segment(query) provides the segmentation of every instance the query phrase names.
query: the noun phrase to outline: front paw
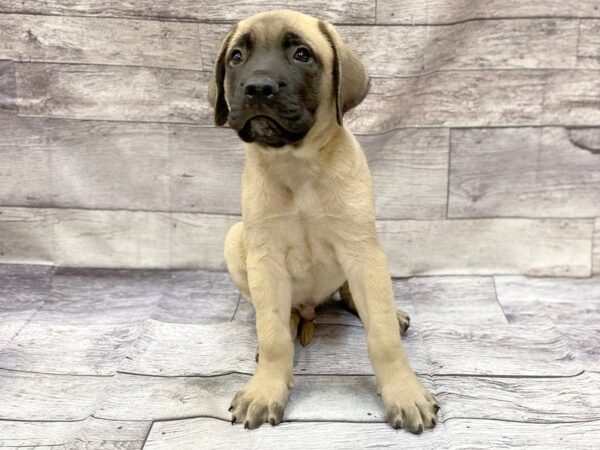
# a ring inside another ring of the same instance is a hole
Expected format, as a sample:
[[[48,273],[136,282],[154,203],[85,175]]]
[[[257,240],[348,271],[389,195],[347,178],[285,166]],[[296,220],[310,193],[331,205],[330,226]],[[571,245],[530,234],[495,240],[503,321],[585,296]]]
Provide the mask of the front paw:
[[[282,420],[289,393],[286,381],[277,381],[272,378],[262,377],[254,375],[244,388],[235,395],[229,410],[232,414],[232,423],[244,423],[244,428],[255,429],[267,421],[272,425],[279,424]]]
[[[386,408],[386,419],[394,429],[403,428],[413,433],[418,434],[425,429],[433,428],[437,424],[436,416],[439,406],[434,396],[426,389],[412,372],[409,372],[399,378],[381,389],[381,395]]]

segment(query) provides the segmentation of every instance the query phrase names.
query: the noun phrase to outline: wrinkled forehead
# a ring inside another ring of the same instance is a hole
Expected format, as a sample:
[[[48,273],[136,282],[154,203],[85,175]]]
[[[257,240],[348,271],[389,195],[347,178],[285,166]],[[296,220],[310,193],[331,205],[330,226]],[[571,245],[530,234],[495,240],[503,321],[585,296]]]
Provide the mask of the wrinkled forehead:
[[[239,22],[231,41],[230,48],[245,47],[267,49],[275,47],[281,48],[296,45],[307,45],[325,61],[332,61],[333,55],[331,45],[321,29],[318,19],[302,15],[288,15],[284,13],[268,14],[260,14]]]

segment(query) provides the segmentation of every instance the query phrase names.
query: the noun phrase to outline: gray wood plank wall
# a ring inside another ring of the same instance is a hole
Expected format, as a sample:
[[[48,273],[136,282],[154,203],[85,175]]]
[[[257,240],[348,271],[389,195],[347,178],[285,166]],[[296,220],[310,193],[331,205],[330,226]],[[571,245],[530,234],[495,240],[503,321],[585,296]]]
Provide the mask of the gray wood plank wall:
[[[365,149],[374,178],[380,231],[395,277],[425,274],[486,274],[562,276],[585,276],[600,272],[600,105],[600,7],[597,0],[562,1],[554,0],[477,2],[472,0],[353,0],[347,3],[310,0],[295,7],[335,23],[343,37],[361,57],[373,78],[370,95],[346,120]],[[231,130],[214,128],[206,96],[207,82],[221,38],[236,20],[275,6],[270,0],[213,2],[184,0],[127,2],[50,0],[45,2],[0,0],[0,262],[51,264],[69,266],[223,269],[222,244],[227,228],[240,218],[239,179],[243,163],[241,144]]]

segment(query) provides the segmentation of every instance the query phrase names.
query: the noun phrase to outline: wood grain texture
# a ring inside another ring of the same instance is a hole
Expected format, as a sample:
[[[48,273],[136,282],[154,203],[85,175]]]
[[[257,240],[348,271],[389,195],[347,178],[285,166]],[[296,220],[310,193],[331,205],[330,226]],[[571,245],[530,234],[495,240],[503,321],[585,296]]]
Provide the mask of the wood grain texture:
[[[541,376],[574,375],[582,371],[581,367],[571,356],[567,344],[551,326],[543,325],[522,327],[517,325],[483,325],[479,328],[454,326],[443,322],[421,322],[410,329],[404,343],[412,366],[418,373],[439,374],[499,375],[513,376],[536,375]],[[192,325],[172,324],[149,321],[121,364],[120,370],[128,373],[167,376],[217,375],[236,371],[251,374],[255,368],[256,337],[253,325],[235,322],[209,325]],[[363,328],[350,326],[323,325],[316,328],[313,344],[308,348],[296,347],[294,372],[298,374],[344,374],[364,375],[372,373],[367,353]],[[174,352],[173,348],[182,348],[185,341],[186,352]],[[336,364],[326,365],[321,363],[332,359]]]
[[[141,20],[100,19],[77,17],[63,17],[31,15],[0,14],[0,40],[4,43],[0,49],[0,59],[8,59],[25,62],[52,62],[82,64],[140,65],[145,66],[202,70],[200,46],[198,38],[198,25],[189,23],[165,22]]]
[[[377,226],[380,240],[387,254],[392,276],[438,275],[445,274],[522,274],[534,276],[589,276],[591,271],[591,236],[593,224],[591,220],[570,220],[488,219],[473,220],[427,221],[378,221]]]
[[[582,20],[580,24],[578,48],[577,49],[577,63],[578,67],[589,68],[600,68],[600,20]]]
[[[48,294],[51,282],[52,272],[49,267],[39,266],[21,266],[21,269],[11,265],[7,265],[6,268],[0,266],[0,300],[0,321],[5,323],[15,321],[26,320],[30,320],[43,306],[48,299]]]
[[[567,1],[553,0],[536,0],[525,2],[517,0],[495,0],[484,2],[480,2],[469,0],[461,0],[450,2],[442,0],[429,0],[425,1],[413,0],[378,0],[377,9],[377,23],[410,25],[428,23],[450,23],[478,19],[504,18],[555,17],[600,17],[600,8],[595,0],[571,0]]]
[[[232,130],[175,124],[155,124],[67,120],[0,116],[0,168],[5,174],[0,180],[0,197],[2,206],[31,206],[97,209],[122,209],[230,214],[240,214],[240,182],[243,163],[242,143]],[[448,129],[396,129],[383,135],[358,136],[369,162],[375,184],[377,212],[381,218],[441,218],[446,216]],[[215,182],[214,176],[217,172],[227,183]]]
[[[208,124],[212,122],[212,114],[207,99],[208,72],[141,67],[89,65],[72,65],[37,63],[16,63],[18,106],[19,114],[25,116],[65,117],[91,119],[164,122],[183,122]]]
[[[456,129],[451,132],[450,192],[448,216],[453,218],[464,217],[496,217],[503,216],[516,217],[592,217],[600,215],[600,157],[570,134],[574,129],[544,128],[506,128]],[[594,133],[600,135],[600,128]]]
[[[584,321],[594,323],[600,322],[600,277],[580,279],[508,277],[495,277],[497,296],[503,310],[511,322],[528,321],[545,318],[549,319],[560,328],[564,325],[575,325],[580,324]]]
[[[49,298],[32,322],[37,324],[76,325],[81,326],[99,324],[134,324],[145,320],[152,315],[156,306],[167,291],[170,276],[169,272],[150,271],[58,269],[53,278]]]
[[[103,392],[112,381],[111,377],[51,375],[0,370],[0,376],[3,388],[0,392],[0,399],[2,406],[0,413],[0,420],[51,421],[80,421],[85,419],[94,412],[96,406],[103,396]]]
[[[532,20],[499,20],[468,22],[447,26],[419,26],[409,27],[387,26],[337,26],[336,28],[344,40],[356,53],[371,75],[376,77],[413,76],[432,71],[454,69],[572,68],[576,67],[576,51],[579,20],[536,19]],[[204,70],[211,70],[221,43],[229,28],[222,25],[200,24],[199,29],[204,66]],[[381,44],[387,42],[394,42],[393,58],[389,47]]]
[[[14,63],[11,61],[0,61],[0,113],[12,112],[16,112],[16,84]]]
[[[19,208],[0,208],[0,262],[27,264],[34,264],[49,265],[53,263],[54,251],[51,235],[51,224],[47,219],[47,215],[43,210],[35,211]]]
[[[173,273],[169,280],[167,289],[153,309],[151,318],[164,322],[203,324],[229,322],[232,318],[237,307],[239,299],[239,293],[227,272],[178,271]]]
[[[193,419],[155,422],[144,447],[151,450],[166,450],[175,447],[181,450],[196,450],[199,445],[217,450],[240,449],[306,449],[306,442],[326,442],[329,449],[346,450],[350,441],[356,447],[419,449],[427,448],[446,449],[464,448],[479,449],[520,447],[529,448],[558,448],[563,445],[571,448],[594,449],[595,443],[600,437],[600,421],[569,424],[537,424],[471,419],[459,419],[440,424],[432,431],[418,435],[403,432],[395,433],[385,424],[303,422],[299,423],[284,423],[276,427],[262,427],[249,438],[246,430],[239,426],[233,428],[229,422],[210,418],[195,418]]]
[[[71,375],[112,375],[120,364],[121,360],[125,357],[132,343],[138,337],[141,327],[135,324],[117,325],[52,325],[28,323],[20,329],[17,335],[0,350],[0,368],[5,369]]]
[[[559,330],[562,335],[566,337],[574,356],[579,360],[586,371],[600,372],[600,347],[598,344],[600,341],[600,324],[591,322],[582,326],[581,323],[570,325],[559,325]]]
[[[0,443],[1,447],[17,448],[34,448],[38,450],[72,450],[76,449],[97,450],[140,450],[151,426],[151,422],[137,421],[111,421],[96,419],[91,417],[83,421],[69,422],[0,421]]]
[[[409,279],[393,280],[394,296],[396,300],[396,304],[400,309],[407,300],[413,305],[414,314],[411,318],[411,323],[423,321],[439,321],[443,320],[455,326],[478,326],[484,324],[506,324],[507,321],[496,299],[493,280],[487,277],[417,277]]]
[[[113,324],[134,324],[150,318],[168,322],[205,324],[230,321],[237,306],[239,294],[228,273],[198,271],[180,272],[102,269],[70,269],[58,268],[50,279],[51,273],[34,273],[26,269],[19,273],[0,273],[0,284],[3,288],[0,294],[0,322],[23,320],[38,324],[76,325]]]
[[[200,167],[204,152],[200,143],[206,135],[216,134],[221,140],[224,133],[195,131],[196,127],[165,124],[153,124],[122,122],[87,121],[0,116],[0,168],[4,175],[0,180],[1,201],[3,206],[46,206],[79,207],[91,209],[108,209],[169,210],[170,191],[179,192],[182,184],[179,163],[182,155],[195,151],[195,167]],[[189,196],[186,200],[193,203],[205,197],[199,193],[186,190],[183,194]],[[219,165],[221,171],[227,170],[228,164]],[[215,186],[216,193],[221,193]]]
[[[496,299],[492,277],[458,277],[418,277],[407,279],[392,279],[396,307],[403,310],[409,314],[413,325],[425,321],[443,320],[454,325],[478,325],[487,323],[506,324],[507,322],[502,310]],[[340,324],[363,327],[360,320],[344,308],[338,300],[323,305],[317,310],[316,324]],[[253,307],[247,302],[242,300],[236,312],[234,320],[254,324],[254,316]]]
[[[5,249],[0,261],[12,263],[39,263],[39,255],[46,255],[46,261],[62,266],[163,268],[224,270],[223,243],[228,229],[240,218],[233,216],[185,213],[151,213],[145,212],[23,208],[0,208],[0,234],[11,238],[1,242]],[[574,220],[484,219],[479,220],[425,221],[378,221],[379,237],[387,253],[392,276],[459,274],[513,274],[567,276],[590,276],[593,220]]]
[[[571,139],[572,144],[593,154],[600,154],[600,127],[580,127],[576,128],[568,128],[570,141]]]
[[[588,70],[572,71],[566,70],[564,71],[554,71],[549,74],[545,83],[545,93],[543,101],[543,113],[541,119],[541,124],[554,124],[558,123],[571,125],[588,126],[597,126],[600,122],[600,78],[597,70]]]
[[[364,102],[348,114],[346,122],[354,132],[378,132],[399,127],[422,126],[447,126],[454,127],[540,125],[562,123],[571,125],[592,126],[600,122],[600,78],[595,70],[513,70],[509,71],[493,70],[473,70],[469,71],[446,71],[430,73],[416,78],[394,79],[372,79],[370,91]]]
[[[343,3],[314,0],[291,4],[287,2],[275,3],[271,0],[246,1],[228,0],[219,3],[203,0],[199,1],[187,0],[163,0],[155,1],[147,0],[130,3],[124,3],[117,0],[87,0],[76,2],[68,0],[51,0],[41,4],[34,0],[28,0],[22,1],[17,4],[9,0],[0,0],[0,12],[12,12],[36,14],[113,17],[174,19],[185,21],[230,22],[240,20],[257,13],[272,9],[292,8],[333,22],[362,23],[372,23],[375,19],[375,2],[368,0],[351,0]]]
[[[223,244],[226,232],[239,218],[232,216],[155,213],[120,211],[103,211],[58,209],[0,208],[0,236],[7,236],[0,243],[0,261],[6,262],[54,264],[69,267],[146,268],[200,268],[224,271]]]
[[[600,389],[596,389],[595,382],[586,373],[572,378],[491,378],[469,377],[422,377],[424,384],[435,393],[442,408],[440,416],[445,421],[461,418],[470,418],[546,423],[587,421],[598,419],[600,415]],[[117,374],[105,391],[103,399],[96,409],[95,416],[113,420],[159,420],[205,416],[227,420],[231,418],[228,408],[235,393],[242,388],[249,379],[248,375],[233,374],[220,377],[199,378],[189,377],[152,377]],[[374,376],[308,376],[296,376],[285,414],[285,421],[385,422],[383,406],[376,394],[376,382]],[[558,401],[563,405],[559,412],[555,407]]]
[[[377,216],[381,218],[394,218],[437,219],[445,217],[447,199],[448,149],[449,134],[447,129],[408,129],[391,131],[384,134],[359,136],[357,137],[366,155],[373,180],[375,192],[375,203]]]
[[[593,261],[593,274],[600,274],[600,218],[596,218],[595,223],[594,236],[593,255],[592,254]]]
[[[411,78],[372,78],[370,93],[362,104],[348,114],[347,124],[356,133],[374,133],[401,127],[537,125],[563,123],[571,125],[592,126],[600,122],[600,78],[595,70],[483,70],[466,71],[442,71]],[[195,123],[203,125],[213,125],[213,116],[206,95],[209,72],[135,67],[62,65],[37,63],[16,63],[18,106],[20,115],[96,119]]]

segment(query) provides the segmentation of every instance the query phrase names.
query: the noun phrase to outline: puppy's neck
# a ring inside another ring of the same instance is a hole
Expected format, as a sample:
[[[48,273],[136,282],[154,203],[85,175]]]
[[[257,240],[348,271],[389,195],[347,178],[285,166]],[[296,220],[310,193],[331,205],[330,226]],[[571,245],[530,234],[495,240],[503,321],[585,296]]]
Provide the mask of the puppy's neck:
[[[301,145],[294,146],[290,145],[279,148],[266,148],[254,143],[245,144],[246,164],[247,169],[257,172],[266,179],[284,189],[288,189],[295,193],[308,183],[314,184],[323,179],[331,163],[334,153],[343,151],[345,147],[341,144],[345,138],[348,131],[336,124],[326,128],[327,132],[320,133],[313,137],[307,136]]]

